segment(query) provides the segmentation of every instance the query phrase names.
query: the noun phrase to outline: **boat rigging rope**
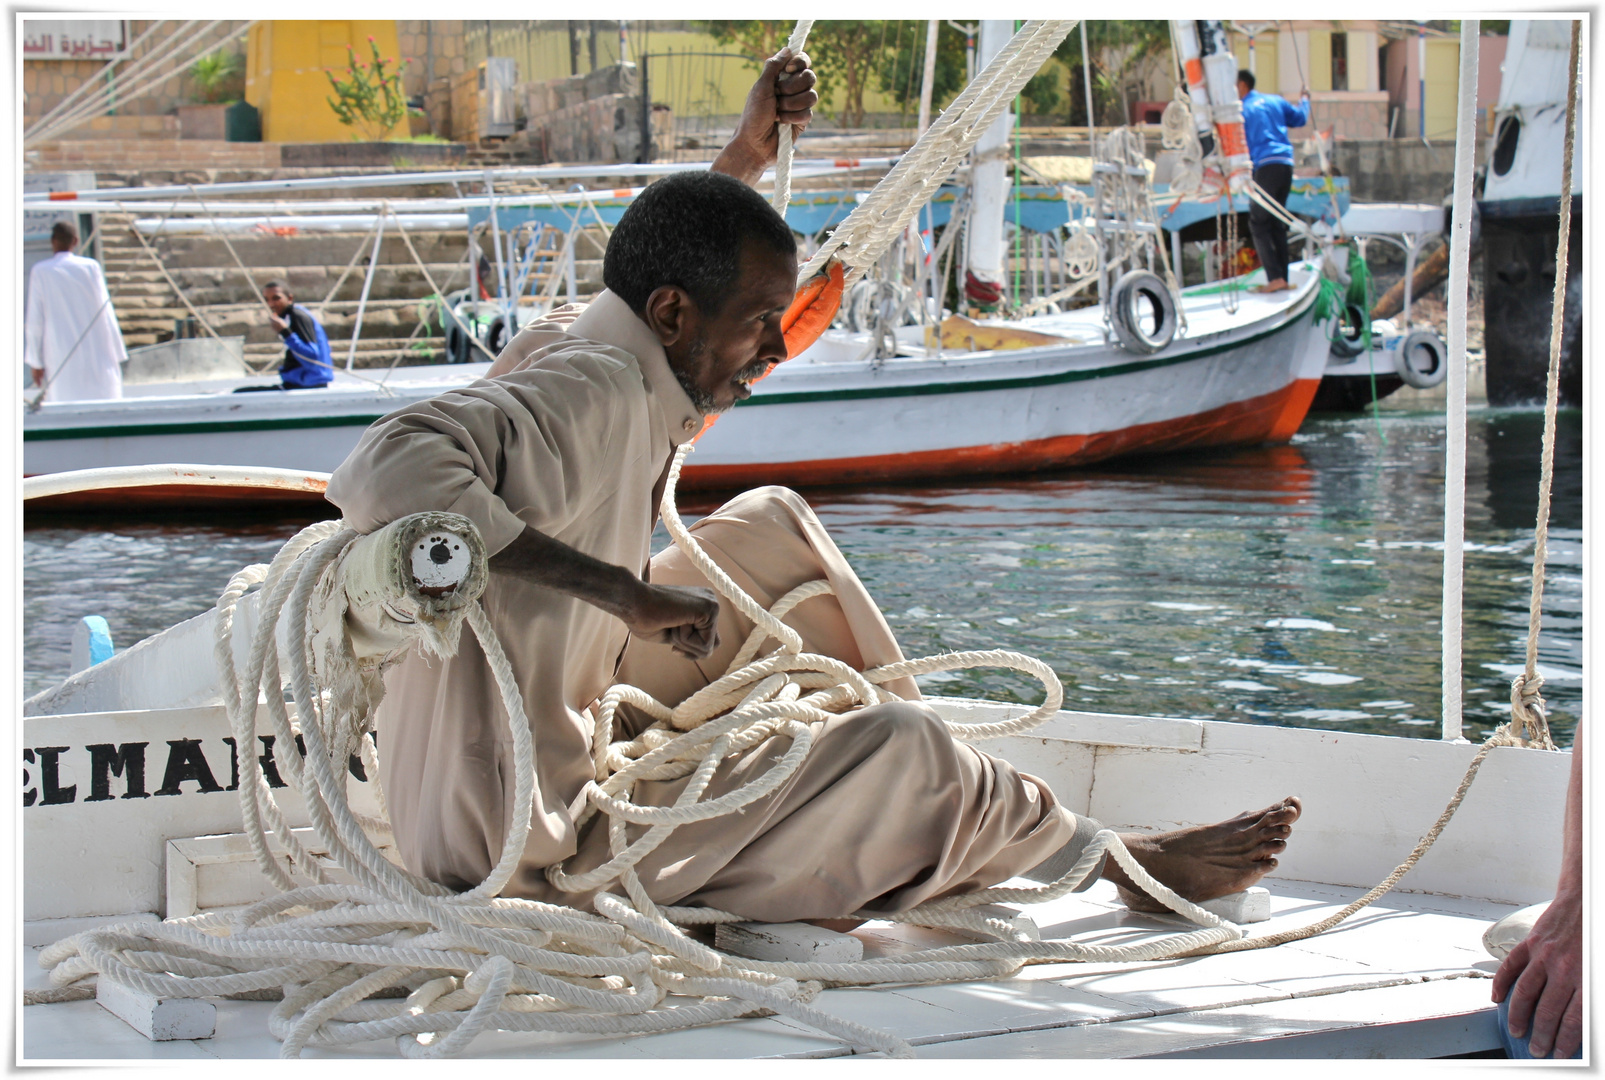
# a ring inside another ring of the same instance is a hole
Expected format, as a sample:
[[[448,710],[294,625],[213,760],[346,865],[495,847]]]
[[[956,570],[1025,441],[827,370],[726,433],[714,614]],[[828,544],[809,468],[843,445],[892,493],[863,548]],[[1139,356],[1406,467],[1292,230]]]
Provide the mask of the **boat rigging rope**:
[[[413,516],[363,538],[337,521],[311,525],[286,544],[270,565],[239,571],[219,599],[217,653],[222,691],[237,745],[255,745],[264,715],[277,746],[305,748],[280,755],[283,779],[302,799],[326,857],[309,850],[290,831],[256,754],[241,755],[240,797],[245,831],[260,867],[283,893],[238,911],[94,929],[59,942],[40,954],[53,986],[24,1000],[59,1000],[93,973],[162,997],[282,996],[268,1023],[287,1058],[309,1045],[332,1046],[393,1037],[404,1057],[442,1057],[461,1052],[484,1029],[638,1035],[776,1012],[861,1048],[912,1057],[905,1041],[824,1012],[811,1004],[824,986],[968,980],[1009,976],[1028,963],[1139,961],[1269,946],[1323,931],[1390,889],[1441,833],[1495,739],[1478,755],[1449,808],[1407,861],[1369,895],[1315,927],[1244,941],[1242,929],[1183,899],[1148,875],[1111,830],[1100,830],[1068,873],[1045,887],[995,888],[933,901],[896,915],[866,911],[858,917],[961,930],[983,941],[848,963],[758,961],[721,952],[687,934],[684,927],[742,920],[735,912],[655,905],[632,868],[679,825],[737,811],[781,785],[809,751],[813,723],[882,700],[876,686],[894,678],[978,666],[1008,666],[1038,676],[1048,691],[1043,705],[1009,721],[948,725],[958,739],[981,740],[1026,731],[1055,714],[1063,698],[1057,676],[1039,660],[1003,651],[938,655],[858,672],[832,658],[810,654],[784,617],[796,605],[831,591],[824,581],[806,583],[764,611],[701,550],[672,503],[687,445],[672,464],[660,511],[673,540],[717,589],[755,624],[726,675],[673,708],[623,684],[609,689],[594,714],[593,775],[571,807],[577,826],[605,814],[611,858],[590,872],[549,866],[547,878],[564,890],[594,890],[594,912],[498,896],[521,860],[534,795],[534,751],[515,676],[477,597],[484,584],[483,550],[468,520],[441,513]],[[346,765],[358,755],[382,813],[384,804],[372,727],[385,665],[412,646],[443,656],[453,653],[464,621],[480,641],[507,713],[514,783],[513,804],[498,863],[480,885],[459,895],[389,862],[376,846],[388,825],[356,814],[348,801]],[[1200,929],[1120,946],[1031,940],[983,906],[1042,902],[1068,895],[1108,854],[1136,883]],[[392,584],[400,557],[431,529],[452,531],[477,550],[476,569],[452,596],[437,598]],[[722,760],[776,735],[792,746],[766,773],[715,800],[701,797]],[[237,671],[232,633],[236,604],[259,583],[258,619],[242,672]],[[635,804],[630,797],[635,781],[691,777],[672,807]],[[612,742],[613,719],[626,701],[652,716],[653,724],[630,741]],[[350,621],[391,634],[359,659]],[[276,632],[282,616],[289,632],[287,680],[280,673]],[[279,687],[286,680],[299,707],[292,720]],[[627,840],[628,823],[650,826],[634,843]]]
[[[489,361],[493,362],[497,358],[480,339],[477,334],[470,330],[452,307],[444,302],[445,295],[436,284],[428,267],[421,258],[399,215],[395,213],[388,200],[383,200],[381,214],[390,215],[410,254],[421,271],[432,293],[442,298],[441,309],[453,322],[471,345],[479,350]]]
[[[605,814],[612,858],[588,873],[549,866],[548,879],[568,890],[610,889],[593,898],[596,913],[497,896],[522,858],[534,788],[533,748],[516,680],[473,590],[466,583],[454,610],[425,619],[419,595],[384,593],[367,551],[387,551],[424,526],[473,531],[464,518],[437,514],[416,528],[408,518],[364,539],[335,521],[312,526],[291,540],[268,567],[250,567],[235,576],[219,601],[218,667],[237,745],[256,743],[261,712],[278,746],[306,749],[283,754],[282,779],[301,795],[327,858],[319,858],[291,833],[255,754],[241,755],[241,814],[259,864],[283,894],[240,911],[95,930],[59,943],[40,956],[57,989],[96,973],[156,995],[202,997],[283,991],[269,1024],[288,1057],[307,1045],[337,1045],[393,1036],[407,1057],[458,1053],[484,1028],[626,1034],[666,1030],[775,1011],[857,1046],[908,1056],[904,1041],[825,1013],[809,1005],[822,986],[985,978],[1011,974],[1027,962],[1158,959],[1237,939],[1241,929],[1181,899],[1147,875],[1111,831],[1101,831],[1069,874],[1043,888],[997,889],[936,901],[893,917],[897,921],[961,928],[988,941],[853,963],[769,963],[721,953],[687,935],[681,926],[740,920],[731,912],[657,906],[632,869],[678,825],[736,811],[784,783],[809,750],[813,723],[881,700],[877,684],[909,675],[983,665],[1012,667],[1040,677],[1048,692],[1043,705],[1009,721],[949,725],[959,739],[989,739],[1026,730],[1054,715],[1063,699],[1058,680],[1042,662],[1008,652],[965,653],[905,661],[859,673],[832,658],[807,653],[783,615],[830,586],[808,582],[766,611],[748,597],[701,551],[673,509],[673,494],[687,446],[671,468],[662,514],[675,543],[756,626],[724,677],[672,709],[631,686],[614,686],[596,712],[595,776],[576,801],[576,825]],[[359,754],[375,792],[380,781],[371,720],[382,688],[380,659],[355,656],[346,616],[389,607],[425,649],[448,655],[462,621],[477,635],[502,693],[513,748],[514,802],[500,861],[480,886],[460,895],[389,863],[374,843],[386,826],[357,816],[347,798],[345,764]],[[1202,925],[1195,931],[1130,946],[1025,941],[1016,929],[975,909],[987,903],[1047,900],[1069,893],[1108,852],[1147,890]],[[701,795],[723,758],[777,735],[792,741],[783,759],[754,781],[706,803]],[[237,600],[260,582],[258,625],[240,678],[235,667],[232,627]],[[673,807],[637,805],[630,798],[635,781],[692,777]],[[611,742],[615,710],[626,701],[646,711],[655,722],[633,740]],[[275,638],[281,612],[290,632],[288,681],[300,715],[293,721],[283,699]],[[651,825],[634,843],[626,842],[626,823]],[[393,987],[405,988],[407,998],[374,998]],[[352,880],[332,880],[330,863]],[[288,861],[273,857],[270,834]],[[769,637],[780,646],[759,656]]]
[[[1552,297],[1551,329],[1541,456],[1541,470],[1524,671],[1512,681],[1511,702],[1513,721],[1519,722],[1524,733],[1546,749],[1554,749],[1548,730],[1545,702],[1540,693],[1544,680],[1537,670],[1537,650],[1541,622],[1551,494],[1553,484],[1555,431],[1558,405],[1559,371],[1564,328],[1564,313],[1567,288],[1575,138],[1580,55],[1580,21],[1571,22],[1565,127],[1554,291]]]
[[[1026,22],[985,68],[964,89],[839,226],[799,272],[799,286],[823,271],[833,257],[847,267],[846,284],[850,285],[871,269],[937,189],[958,167],[994,119],[1005,111],[1026,82],[1033,77],[1078,20],[1034,20]]]
[[[595,870],[548,866],[547,879],[565,891],[594,891],[593,912],[498,895],[522,860],[534,800],[534,751],[517,681],[478,598],[487,573],[477,534],[466,519],[444,513],[413,515],[364,538],[337,521],[310,526],[286,544],[268,567],[251,566],[232,577],[217,606],[219,673],[236,746],[255,746],[265,714],[288,789],[299,794],[326,858],[293,836],[256,754],[241,754],[240,799],[246,834],[262,870],[284,892],[241,910],[97,929],[60,941],[40,954],[56,996],[94,973],[161,997],[282,996],[268,1023],[286,1058],[305,1048],[393,1038],[404,1057],[440,1057],[460,1053],[486,1028],[639,1035],[776,1012],[859,1047],[912,1057],[906,1041],[824,1012],[812,1004],[822,987],[1006,977],[1028,963],[1149,960],[1276,945],[1326,930],[1392,888],[1443,831],[1492,746],[1512,743],[1506,724],[1479,751],[1451,803],[1403,865],[1365,897],[1313,927],[1246,940],[1242,929],[1186,901],[1148,875],[1111,830],[1100,830],[1069,872],[1044,887],[994,888],[929,902],[897,915],[860,911],[860,917],[960,929],[989,940],[849,963],[769,962],[725,954],[688,935],[683,927],[741,920],[736,913],[655,904],[633,869],[679,825],[734,812],[778,788],[807,755],[814,723],[881,701],[876,685],[905,676],[980,666],[1009,667],[1036,675],[1047,689],[1043,705],[1004,722],[948,725],[958,739],[990,739],[1030,730],[1057,713],[1063,691],[1053,670],[1033,658],[1001,651],[939,655],[861,671],[807,651],[784,617],[794,606],[831,591],[825,582],[807,582],[765,611],[723,573],[685,528],[673,503],[688,444],[673,459],[660,510],[674,543],[755,627],[722,678],[672,708],[632,686],[611,687],[594,712],[593,773],[570,809],[577,827],[604,815],[611,858]],[[390,863],[375,842],[389,832],[384,820],[360,817],[349,804],[347,764],[359,755],[382,814],[384,805],[373,725],[385,665],[414,647],[439,656],[453,655],[465,621],[481,643],[507,715],[515,792],[498,863],[477,887],[459,894]],[[1125,945],[1095,946],[1064,940],[1034,941],[981,909],[987,904],[1043,902],[1069,894],[1108,854],[1145,891],[1199,925],[1197,930]],[[476,549],[468,577],[443,597],[424,592],[400,567],[417,537],[441,529]],[[701,799],[721,761],[775,736],[789,739],[791,748],[761,776],[713,800]],[[258,619],[242,673],[236,666],[232,621],[240,597],[258,583]],[[631,798],[636,781],[690,778],[672,807],[637,804]],[[654,721],[633,740],[613,742],[613,720],[627,702]],[[287,628],[288,679],[280,672],[277,639],[281,617]],[[378,633],[359,657],[350,626]],[[281,689],[286,680],[298,709],[292,720]],[[625,830],[630,823],[649,827],[632,843]]]
[[[779,215],[784,215],[791,197],[791,175],[794,152],[794,127],[790,124],[777,122],[777,158],[775,166],[772,204]],[[798,21],[785,47],[794,57],[802,52],[814,20],[808,19]]]

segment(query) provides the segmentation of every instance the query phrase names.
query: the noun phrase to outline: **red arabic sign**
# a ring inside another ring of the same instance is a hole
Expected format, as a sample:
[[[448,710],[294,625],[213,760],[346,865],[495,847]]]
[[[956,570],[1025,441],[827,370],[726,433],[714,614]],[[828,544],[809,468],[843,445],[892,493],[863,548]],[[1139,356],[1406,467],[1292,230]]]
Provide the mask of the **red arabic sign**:
[[[31,60],[109,59],[122,50],[126,39],[126,22],[121,20],[42,20],[26,19],[23,23],[23,58]]]

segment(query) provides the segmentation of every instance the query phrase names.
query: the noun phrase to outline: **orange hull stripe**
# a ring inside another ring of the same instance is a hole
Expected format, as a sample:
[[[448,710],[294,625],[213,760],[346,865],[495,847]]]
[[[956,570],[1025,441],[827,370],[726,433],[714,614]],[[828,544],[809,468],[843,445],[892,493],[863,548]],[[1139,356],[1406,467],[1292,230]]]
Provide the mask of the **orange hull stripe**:
[[[1090,435],[1065,435],[1027,442],[996,444],[941,450],[798,462],[697,466],[694,457],[686,463],[680,487],[684,490],[722,490],[761,484],[781,484],[805,487],[1039,470],[1087,464],[1125,454],[1288,441],[1301,423],[1319,385],[1319,380],[1299,380],[1273,393],[1185,417]]]

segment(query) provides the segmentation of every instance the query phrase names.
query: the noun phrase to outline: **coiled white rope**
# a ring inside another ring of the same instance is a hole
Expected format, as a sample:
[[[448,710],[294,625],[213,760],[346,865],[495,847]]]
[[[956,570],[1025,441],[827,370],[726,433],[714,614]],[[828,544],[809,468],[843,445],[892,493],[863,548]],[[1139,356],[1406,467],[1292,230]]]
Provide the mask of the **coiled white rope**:
[[[1242,930],[1185,901],[1148,876],[1111,831],[1102,831],[1063,879],[1042,888],[992,889],[922,905],[894,920],[958,928],[993,939],[901,957],[846,963],[776,963],[730,956],[688,937],[683,926],[740,920],[736,913],[656,905],[632,868],[680,825],[734,812],[778,788],[808,754],[814,722],[882,700],[875,685],[908,675],[986,664],[1026,670],[1044,681],[1044,704],[1006,722],[950,725],[958,738],[988,739],[1029,729],[1057,712],[1063,693],[1051,669],[1034,659],[1002,651],[931,657],[858,672],[832,658],[803,652],[801,638],[782,619],[798,604],[831,591],[825,582],[807,583],[766,611],[741,592],[701,549],[673,509],[673,496],[686,446],[671,468],[662,514],[676,544],[756,626],[725,676],[672,709],[633,687],[616,686],[603,698],[596,724],[594,778],[577,801],[576,825],[604,814],[612,858],[584,874],[550,866],[548,879],[568,890],[610,889],[593,897],[594,912],[497,896],[520,860],[528,830],[535,775],[529,727],[509,664],[477,601],[435,618],[418,643],[437,652],[451,650],[452,619],[467,623],[479,640],[501,691],[514,752],[514,807],[499,863],[479,886],[459,895],[388,862],[374,844],[387,825],[355,814],[347,798],[346,762],[359,752],[375,790],[379,774],[371,720],[382,689],[380,662],[358,660],[343,629],[348,607],[394,601],[346,584],[361,568],[347,568],[358,535],[334,521],[311,526],[288,542],[271,564],[235,574],[219,601],[218,655],[223,694],[238,746],[256,743],[260,712],[282,748],[283,780],[304,799],[316,835],[350,883],[335,881],[291,833],[255,754],[243,754],[240,789],[243,823],[262,869],[283,893],[237,912],[98,929],[58,942],[40,956],[57,988],[97,974],[163,997],[283,994],[269,1024],[286,1057],[304,1049],[392,1037],[405,1057],[458,1054],[484,1029],[641,1034],[777,1012],[859,1047],[911,1057],[907,1043],[811,1006],[821,986],[989,978],[1011,974],[1028,962],[1157,960],[1239,939]],[[984,903],[1045,901],[1067,894],[1096,868],[1106,851],[1140,885],[1202,928],[1134,946],[1022,941],[1015,929],[973,910]],[[763,776],[716,799],[701,799],[714,770],[728,757],[777,734],[792,745]],[[243,672],[233,664],[232,615],[241,595],[261,584],[260,617]],[[638,805],[630,798],[635,781],[692,777],[672,807]],[[645,710],[655,723],[630,742],[611,742],[614,715],[624,701]],[[293,631],[288,680],[299,714],[293,721],[283,699],[275,636],[281,613]],[[636,843],[626,843],[626,824],[649,826]],[[288,871],[272,856],[270,833],[288,857]],[[771,637],[779,647],[758,655]]]

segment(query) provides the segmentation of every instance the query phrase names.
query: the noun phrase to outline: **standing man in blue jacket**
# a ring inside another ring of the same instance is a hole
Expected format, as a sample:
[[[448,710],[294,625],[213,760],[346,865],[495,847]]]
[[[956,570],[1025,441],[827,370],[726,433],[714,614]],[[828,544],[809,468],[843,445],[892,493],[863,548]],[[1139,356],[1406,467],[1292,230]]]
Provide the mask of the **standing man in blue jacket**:
[[[324,328],[304,307],[296,306],[292,295],[283,282],[275,280],[264,285],[263,298],[270,310],[270,321],[287,348],[280,372],[283,389],[314,388],[326,386],[332,379],[333,364],[330,346]]]
[[[1241,103],[1245,135],[1252,162],[1254,182],[1284,207],[1290,194],[1294,160],[1287,129],[1304,126],[1309,120],[1309,96],[1307,88],[1301,88],[1299,105],[1295,106],[1281,97],[1256,92],[1253,72],[1243,69],[1238,72],[1237,86]],[[1274,292],[1292,288],[1286,278],[1289,256],[1287,226],[1256,202],[1251,202],[1249,212],[1250,230],[1255,248],[1266,274],[1266,284],[1254,288],[1254,292]]]

